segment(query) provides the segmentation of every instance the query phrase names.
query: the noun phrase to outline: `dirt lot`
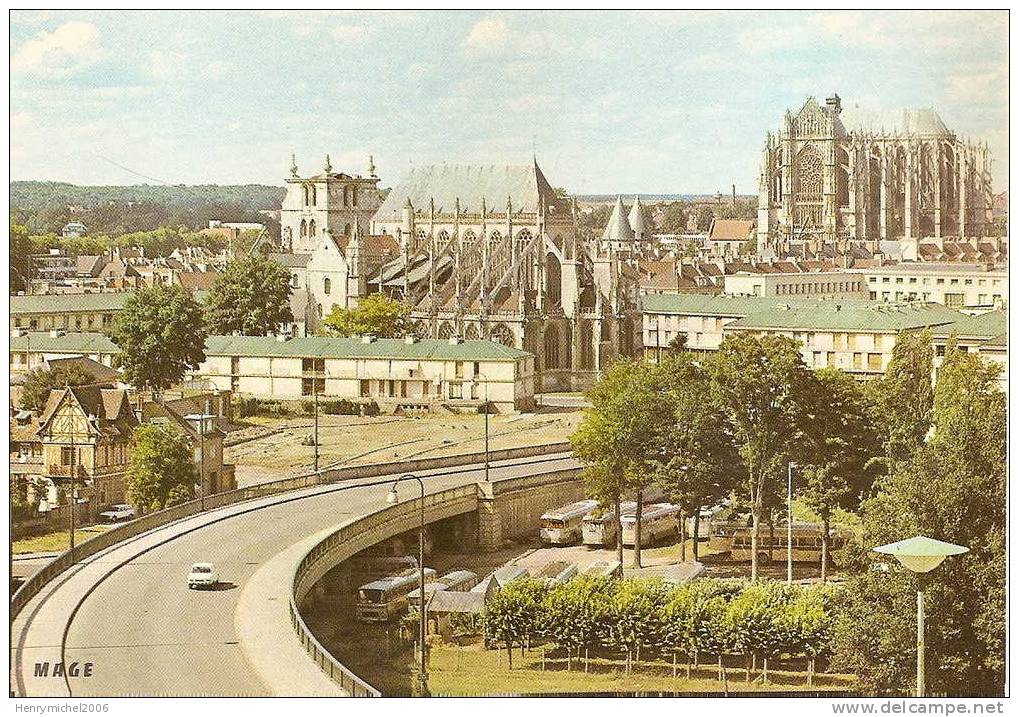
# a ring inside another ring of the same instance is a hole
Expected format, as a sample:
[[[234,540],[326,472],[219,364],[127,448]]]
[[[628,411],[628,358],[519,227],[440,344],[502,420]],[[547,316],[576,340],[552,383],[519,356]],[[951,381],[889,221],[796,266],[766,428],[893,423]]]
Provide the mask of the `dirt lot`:
[[[431,457],[482,450],[484,446],[484,415],[431,415],[422,417],[381,416],[374,418],[343,416],[322,416],[319,423],[320,467],[325,468],[424,457]],[[226,460],[235,464],[238,486],[252,485],[312,470],[314,459],[314,447],[310,444],[314,422],[309,418],[290,418],[278,420],[258,419],[251,421],[248,428],[230,434],[231,440],[248,437],[253,438],[228,447],[225,451]],[[543,409],[536,413],[490,416],[490,447],[496,449],[565,441],[580,422],[580,411],[559,407]]]

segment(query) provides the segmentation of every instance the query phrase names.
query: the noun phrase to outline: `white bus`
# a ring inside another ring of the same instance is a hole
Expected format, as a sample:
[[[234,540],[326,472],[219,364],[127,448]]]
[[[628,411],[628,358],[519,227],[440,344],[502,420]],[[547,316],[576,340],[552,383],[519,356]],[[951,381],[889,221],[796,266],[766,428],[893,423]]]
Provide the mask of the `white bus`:
[[[516,580],[528,577],[530,573],[526,567],[515,565],[510,565],[499,568],[491,574],[487,576],[471,589],[470,592],[479,593],[483,594],[487,592],[489,583],[495,580],[499,586],[504,586]]]
[[[679,535],[679,522],[678,517],[681,510],[680,506],[667,503],[661,503],[643,506],[641,518],[641,546],[650,546],[665,535],[675,537]],[[622,516],[622,542],[624,546],[633,546],[636,541],[636,512]]]
[[[549,585],[554,585],[566,582],[578,574],[578,569],[576,564],[565,561],[553,561],[542,567],[535,577]]]
[[[614,545],[616,541],[616,526],[614,505],[604,510],[596,510],[589,513],[583,518],[582,527],[582,540],[584,545],[601,547]],[[636,502],[628,501],[620,504],[621,516],[636,510]]]
[[[712,535],[712,526],[717,521],[725,521],[731,512],[728,499],[714,506],[700,509],[700,519],[697,526],[698,530],[697,538],[704,540],[710,539]],[[695,521],[693,516],[686,518],[687,528],[687,535],[692,538],[694,531]]]
[[[408,606],[408,594],[419,586],[420,574],[418,570],[407,570],[401,574],[373,581],[361,586],[358,591],[355,613],[357,619],[364,622],[387,622]],[[426,585],[436,577],[436,571],[429,568],[424,569]]]
[[[457,592],[467,592],[479,583],[479,576],[474,572],[467,570],[458,570],[449,572],[438,578],[437,582],[441,583],[445,585],[445,590]]]
[[[549,511],[541,516],[540,538],[544,543],[554,545],[567,545],[580,540],[582,531],[582,523],[584,516],[598,506],[598,502],[594,500],[582,500],[554,510]]]

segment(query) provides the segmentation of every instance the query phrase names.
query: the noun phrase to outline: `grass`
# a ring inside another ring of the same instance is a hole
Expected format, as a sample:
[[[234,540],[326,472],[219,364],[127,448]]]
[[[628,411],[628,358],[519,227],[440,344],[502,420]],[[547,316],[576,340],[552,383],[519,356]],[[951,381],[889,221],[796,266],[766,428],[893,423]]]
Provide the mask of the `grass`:
[[[622,660],[592,657],[585,673],[583,661],[574,661],[572,670],[567,670],[565,659],[548,660],[543,672],[541,651],[537,649],[521,654],[519,650],[514,651],[512,671],[508,667],[505,650],[483,650],[477,644],[462,648],[444,644],[431,647],[429,654],[429,682],[433,695],[462,696],[571,693],[675,693],[692,692],[724,693],[725,685],[717,679],[717,666],[709,664],[695,668],[690,679],[685,677],[685,663],[680,659],[676,678],[672,678],[672,663],[664,661],[643,661],[627,676]],[[729,692],[847,691],[853,688],[855,681],[851,675],[815,674],[813,686],[807,687],[805,673],[787,670],[770,670],[768,683],[763,683],[759,671],[752,674],[752,682],[746,683],[744,670],[726,667]]]
[[[17,540],[12,544],[13,554],[20,554],[42,552],[63,552],[70,548],[69,531],[64,530]],[[88,526],[75,530],[76,546],[110,529],[111,525],[98,524],[93,526]]]

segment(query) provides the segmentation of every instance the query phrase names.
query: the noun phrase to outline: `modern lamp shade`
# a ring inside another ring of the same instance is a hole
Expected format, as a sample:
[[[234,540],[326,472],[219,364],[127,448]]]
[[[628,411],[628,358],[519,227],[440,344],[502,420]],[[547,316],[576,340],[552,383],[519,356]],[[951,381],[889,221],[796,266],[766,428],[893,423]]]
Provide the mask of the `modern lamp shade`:
[[[969,548],[922,536],[915,537],[894,543],[876,547],[873,551],[893,556],[905,567],[912,572],[921,573],[929,572],[940,565],[946,557],[968,552]]]

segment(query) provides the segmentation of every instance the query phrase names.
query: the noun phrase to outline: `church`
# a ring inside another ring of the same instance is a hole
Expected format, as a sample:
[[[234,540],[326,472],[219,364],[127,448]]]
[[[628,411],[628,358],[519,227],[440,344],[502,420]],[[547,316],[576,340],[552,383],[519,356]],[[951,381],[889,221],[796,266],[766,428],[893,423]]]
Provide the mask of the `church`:
[[[393,237],[400,253],[368,280],[367,291],[381,291],[410,303],[416,333],[421,337],[493,340],[534,353],[541,391],[582,390],[593,384],[614,357],[636,355],[640,347],[636,274],[626,260],[629,250],[580,233],[575,202],[555,191],[536,162],[519,165],[439,165],[416,167],[388,194],[372,217],[371,234]],[[618,241],[632,242],[635,235],[629,225]]]
[[[817,247],[833,245],[843,251],[854,242],[867,242],[875,249],[881,241],[914,242],[924,238],[975,238],[986,236],[992,221],[991,157],[986,143],[966,141],[948,128],[933,108],[904,108],[883,113],[856,108],[845,108],[836,94],[821,104],[811,97],[796,111],[787,111],[781,129],[768,135],[762,152],[759,191],[757,236],[759,253],[786,255],[790,247],[801,244]]]

